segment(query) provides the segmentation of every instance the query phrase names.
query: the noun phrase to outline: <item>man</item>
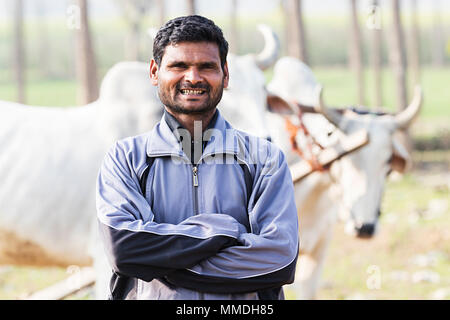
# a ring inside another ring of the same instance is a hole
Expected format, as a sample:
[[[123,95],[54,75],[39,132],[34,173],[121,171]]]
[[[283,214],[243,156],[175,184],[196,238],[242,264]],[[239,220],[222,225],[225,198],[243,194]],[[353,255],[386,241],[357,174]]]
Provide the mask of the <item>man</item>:
[[[113,271],[110,299],[283,299],[282,285],[293,282],[298,251],[298,225],[291,176],[282,152],[268,141],[247,135],[232,128],[216,109],[229,78],[226,60],[228,45],[220,29],[212,21],[200,16],[187,16],[171,20],[160,29],[155,38],[150,73],[151,82],[156,86],[165,110],[164,116],[151,132],[118,141],[107,154],[100,170],[97,188],[97,207],[100,230]]]

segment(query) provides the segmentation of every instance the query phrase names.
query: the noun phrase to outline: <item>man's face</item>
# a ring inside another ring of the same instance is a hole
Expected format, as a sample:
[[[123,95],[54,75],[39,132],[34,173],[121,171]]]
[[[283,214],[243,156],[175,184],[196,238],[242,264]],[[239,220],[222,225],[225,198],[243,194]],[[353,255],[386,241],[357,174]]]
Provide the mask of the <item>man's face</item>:
[[[221,99],[223,91],[228,85],[228,68],[226,63],[222,70],[218,46],[214,43],[206,42],[182,42],[180,43],[167,46],[159,67],[153,59],[150,68],[150,75],[153,85],[158,86],[158,92],[162,103],[174,113],[189,114],[196,114],[205,113],[214,109]]]

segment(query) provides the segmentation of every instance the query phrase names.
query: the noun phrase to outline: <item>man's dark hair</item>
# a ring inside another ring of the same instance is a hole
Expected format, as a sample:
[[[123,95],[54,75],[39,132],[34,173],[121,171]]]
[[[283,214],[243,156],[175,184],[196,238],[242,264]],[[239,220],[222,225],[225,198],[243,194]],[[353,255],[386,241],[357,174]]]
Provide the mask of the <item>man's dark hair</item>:
[[[154,40],[153,49],[153,56],[158,66],[160,65],[166,46],[173,44],[184,42],[213,42],[217,44],[220,56],[222,69],[224,67],[228,51],[228,43],[224,37],[221,29],[211,20],[198,15],[191,15],[189,16],[178,17],[169,21],[159,29]]]

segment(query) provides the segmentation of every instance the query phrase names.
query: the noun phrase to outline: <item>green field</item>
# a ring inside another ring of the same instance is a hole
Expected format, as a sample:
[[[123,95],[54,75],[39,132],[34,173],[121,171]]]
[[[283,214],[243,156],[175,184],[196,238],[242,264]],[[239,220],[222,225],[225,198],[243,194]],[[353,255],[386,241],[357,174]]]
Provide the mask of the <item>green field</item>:
[[[424,67],[421,72],[421,83],[424,94],[424,103],[420,116],[413,126],[412,135],[430,137],[440,134],[444,131],[448,132],[450,120],[450,90],[448,90],[448,79],[450,79],[450,67],[440,68]],[[26,93],[26,102],[31,105],[46,106],[68,106],[77,105],[76,96],[77,90],[75,81],[69,80],[40,80],[35,72],[29,71]],[[348,69],[341,67],[330,68],[316,67],[313,71],[317,79],[324,87],[324,99],[328,105],[337,107],[352,106],[356,104],[356,85],[355,78]],[[395,111],[395,86],[393,74],[389,69],[384,69],[382,74],[383,84],[383,106],[386,111]],[[16,90],[13,84],[0,81],[0,100],[14,101],[16,96]],[[372,73],[369,69],[365,74],[366,105],[370,108],[374,108],[373,103],[373,91]],[[265,73],[268,81],[272,74],[270,70]],[[413,85],[409,84],[409,96],[411,96]]]
[[[435,68],[429,67],[423,68],[421,76],[421,83],[424,93],[424,103],[421,118],[437,120],[436,118],[446,117],[450,120],[450,90],[448,90],[448,79],[450,79],[450,66],[445,68]],[[26,87],[27,104],[50,106],[70,106],[76,104],[76,82],[71,80],[41,80],[30,71],[29,80]],[[356,82],[353,75],[347,68],[339,67],[332,68],[328,67],[314,67],[313,71],[318,81],[323,85],[325,102],[333,106],[347,106],[356,104]],[[383,105],[386,111],[395,111],[395,85],[392,72],[388,69],[384,69],[382,74],[383,84]],[[15,86],[10,83],[0,82],[0,100],[14,101],[16,94]],[[372,73],[369,69],[365,74],[366,105],[373,108],[373,88]],[[270,69],[266,74],[269,81],[272,74]],[[409,94],[412,95],[412,84],[409,84]]]
[[[450,92],[447,85],[450,74],[450,67],[440,69],[428,67],[421,70],[421,84],[423,91],[424,102],[419,116],[412,126],[410,131],[413,136],[427,139],[448,134],[450,127]],[[327,68],[318,68],[313,70],[319,82],[323,84],[324,90],[324,98],[326,103],[331,106],[344,107],[350,105],[355,105],[357,101],[357,89],[355,78],[352,73],[346,69],[340,68],[331,69]],[[382,80],[383,106],[382,110],[392,112],[396,112],[396,98],[394,76],[389,69],[384,69],[382,75]],[[365,74],[365,79],[366,105],[370,108],[374,109],[374,88],[372,72],[369,69]],[[414,85],[409,83],[408,89],[409,101],[412,97]]]
[[[69,106],[76,105],[76,84],[72,81],[54,80],[39,81],[35,80],[27,83],[26,92],[26,104],[41,106]],[[0,100],[15,101],[16,91],[14,86],[9,84],[2,84],[0,87]]]

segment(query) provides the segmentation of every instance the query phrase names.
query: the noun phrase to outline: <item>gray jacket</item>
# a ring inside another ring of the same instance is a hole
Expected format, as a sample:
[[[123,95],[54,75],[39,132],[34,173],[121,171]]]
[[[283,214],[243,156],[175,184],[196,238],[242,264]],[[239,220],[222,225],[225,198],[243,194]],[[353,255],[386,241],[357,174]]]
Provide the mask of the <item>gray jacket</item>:
[[[197,162],[193,164],[183,151],[179,142],[167,123],[166,114],[151,132],[119,141],[109,150],[100,169],[97,185],[97,208],[99,225],[109,261],[114,273],[111,282],[111,299],[274,299],[283,298],[282,285],[293,282],[298,251],[298,225],[291,174],[281,151],[268,141],[248,135],[232,128],[217,111],[217,118],[208,135],[209,141]],[[250,171],[252,187],[248,189],[243,172],[243,166]],[[147,177],[143,186],[142,176]]]

